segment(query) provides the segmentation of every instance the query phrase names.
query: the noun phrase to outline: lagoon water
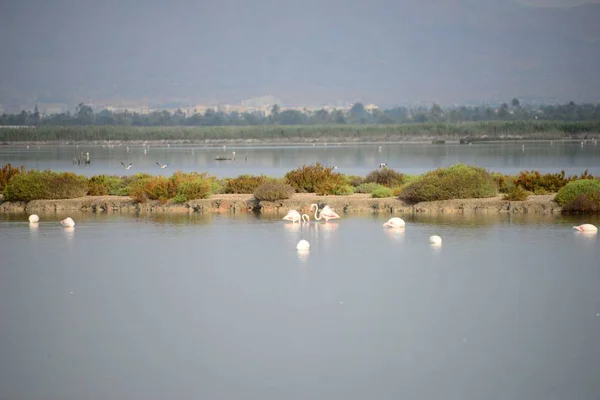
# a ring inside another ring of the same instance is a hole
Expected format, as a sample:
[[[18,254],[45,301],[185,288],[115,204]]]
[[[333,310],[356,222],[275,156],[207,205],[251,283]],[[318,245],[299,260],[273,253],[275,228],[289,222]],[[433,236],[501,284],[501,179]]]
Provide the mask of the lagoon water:
[[[600,398],[600,236],[574,232],[570,227],[587,221],[600,226],[600,218],[532,215],[501,215],[408,217],[405,232],[382,228],[389,215],[344,216],[341,220],[302,226],[255,214],[154,216],[75,214],[76,227],[71,232],[58,225],[62,215],[42,215],[38,228],[30,228],[26,215],[0,215],[0,398],[5,399],[320,399],[563,399],[594,400]],[[312,243],[309,254],[297,253],[295,245],[302,237]],[[431,247],[427,238],[436,233],[444,239],[442,247]]]
[[[218,146],[161,144],[148,147],[143,145],[39,145],[0,146],[0,165],[8,163],[34,169],[50,169],[58,171],[70,171],[86,175],[107,174],[128,175],[140,172],[155,174],[170,175],[174,170],[207,172],[220,178],[237,176],[243,174],[267,175],[281,177],[287,172],[302,165],[319,162],[325,165],[338,167],[338,171],[347,174],[364,176],[384,162],[390,167],[404,173],[418,174],[438,168],[461,163],[480,166],[495,172],[514,174],[524,170],[538,170],[545,173],[565,171],[568,175],[579,174],[586,170],[595,175],[600,175],[600,144],[592,140],[583,141],[522,141],[478,143],[463,145],[457,143],[433,144],[426,142],[413,143],[407,142],[360,144],[329,143],[293,145],[238,145]],[[92,162],[89,166],[73,165],[73,158],[89,151]],[[236,153],[236,160],[216,161],[215,157],[232,157]],[[120,162],[134,164],[130,170],[125,170]],[[166,169],[160,169],[156,162],[170,164]]]

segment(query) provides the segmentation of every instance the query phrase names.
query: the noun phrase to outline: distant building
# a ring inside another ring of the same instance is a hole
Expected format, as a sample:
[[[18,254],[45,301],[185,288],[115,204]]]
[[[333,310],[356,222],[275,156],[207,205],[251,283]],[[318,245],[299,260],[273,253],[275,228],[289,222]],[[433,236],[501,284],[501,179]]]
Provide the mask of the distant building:
[[[266,96],[248,99],[241,102],[241,106],[245,109],[263,109],[266,107],[271,107],[274,105],[280,105],[281,101],[277,98],[271,95]]]

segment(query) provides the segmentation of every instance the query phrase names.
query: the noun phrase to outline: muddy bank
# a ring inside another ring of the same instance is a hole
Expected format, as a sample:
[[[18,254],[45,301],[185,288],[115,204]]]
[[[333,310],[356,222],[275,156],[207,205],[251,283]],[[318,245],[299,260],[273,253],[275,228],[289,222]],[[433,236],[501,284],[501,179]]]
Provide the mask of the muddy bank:
[[[290,199],[273,202],[258,202],[250,195],[229,195],[223,194],[214,196],[209,199],[195,200],[182,204],[167,203],[163,204],[157,201],[150,201],[146,203],[137,203],[128,197],[114,196],[93,196],[64,200],[37,200],[29,202],[4,202],[0,204],[0,213],[58,213],[75,212],[140,213],[192,213],[196,212],[237,213],[247,212],[268,213],[284,213],[291,208],[309,214],[310,205],[314,203],[321,205],[327,204],[341,214],[380,212],[390,214],[430,213],[434,214],[445,213],[452,214],[473,213],[561,213],[561,207],[553,201],[554,195],[531,196],[527,201],[505,201],[501,196],[482,199],[462,199],[426,202],[409,205],[395,198],[374,199],[367,194],[356,194],[348,196],[317,196],[313,194],[295,194]]]

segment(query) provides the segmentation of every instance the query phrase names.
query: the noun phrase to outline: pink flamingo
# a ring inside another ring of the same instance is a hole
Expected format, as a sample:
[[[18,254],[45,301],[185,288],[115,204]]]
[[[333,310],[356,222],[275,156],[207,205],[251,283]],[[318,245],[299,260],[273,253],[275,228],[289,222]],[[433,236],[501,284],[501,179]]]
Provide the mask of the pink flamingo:
[[[310,209],[310,211],[312,211],[314,206],[315,210],[315,215],[314,217],[317,221],[322,219],[323,217],[327,222],[331,219],[339,219],[340,217],[336,212],[327,205],[324,206],[322,210],[318,213],[319,209],[317,204],[311,204]]]
[[[577,226],[573,226],[573,229],[575,229],[579,231],[580,232],[598,232],[598,228],[595,226],[591,224],[584,224]]]

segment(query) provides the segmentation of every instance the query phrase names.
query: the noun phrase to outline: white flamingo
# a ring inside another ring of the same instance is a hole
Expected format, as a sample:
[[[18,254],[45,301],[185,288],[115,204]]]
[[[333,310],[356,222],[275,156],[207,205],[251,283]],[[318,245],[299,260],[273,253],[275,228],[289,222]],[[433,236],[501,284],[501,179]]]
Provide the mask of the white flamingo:
[[[310,243],[307,241],[303,239],[297,243],[296,250],[306,251],[310,249]]]
[[[310,223],[310,216],[306,214],[302,214],[302,222],[305,223]]]
[[[405,226],[405,221],[402,219],[398,217],[394,217],[390,219],[385,223],[384,222],[383,227],[396,228],[404,228]]]
[[[584,224],[577,226],[573,226],[573,229],[575,229],[580,232],[588,232],[592,233],[594,232],[598,232],[598,228],[595,226],[591,224]]]
[[[440,236],[436,235],[433,235],[429,237],[429,242],[432,244],[437,245],[441,245],[442,243],[442,239]]]
[[[66,218],[60,221],[61,225],[64,227],[71,228],[75,226],[75,222],[69,217]]]
[[[132,163],[128,164],[130,165],[125,165],[122,161],[121,163],[126,170],[128,170],[132,167]]]
[[[320,212],[319,213],[319,208],[317,204],[311,204],[310,209],[310,211],[312,211],[314,206],[315,217],[314,215],[315,220],[320,221],[323,217],[327,222],[331,219],[339,219],[340,217],[336,212],[327,205],[326,204]]]
[[[28,217],[30,223],[35,223],[39,222],[39,216],[35,214],[33,214],[29,216],[29,219]]]
[[[301,222],[302,218],[301,214],[296,210],[294,209],[290,210],[289,210],[287,214],[282,218],[283,220],[292,221],[292,223],[298,222],[299,223]]]

